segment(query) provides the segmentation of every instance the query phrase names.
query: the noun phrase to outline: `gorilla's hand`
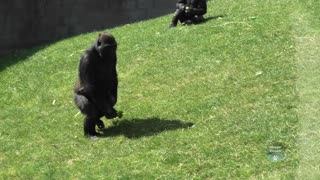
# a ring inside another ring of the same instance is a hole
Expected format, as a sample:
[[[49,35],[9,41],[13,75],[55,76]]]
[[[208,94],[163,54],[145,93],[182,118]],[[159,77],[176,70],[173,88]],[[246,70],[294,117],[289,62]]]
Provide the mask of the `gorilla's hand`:
[[[106,112],[105,117],[108,119],[112,119],[118,117],[118,115],[117,111],[113,108],[110,109]]]

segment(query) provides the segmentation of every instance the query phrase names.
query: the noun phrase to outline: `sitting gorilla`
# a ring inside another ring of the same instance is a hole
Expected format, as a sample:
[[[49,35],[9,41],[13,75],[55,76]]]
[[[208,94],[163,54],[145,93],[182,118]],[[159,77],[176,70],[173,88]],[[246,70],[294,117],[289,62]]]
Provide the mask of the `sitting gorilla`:
[[[199,23],[203,21],[204,20],[203,16],[207,11],[207,0],[178,0],[178,1],[176,4],[177,9],[175,12],[174,16],[170,25],[170,27],[176,27],[179,20],[183,25],[188,24],[195,23]]]
[[[115,38],[111,35],[106,33],[98,34],[98,37],[94,44],[83,54],[80,60],[79,69],[78,80],[75,85],[74,90],[74,102],[80,110],[85,116],[84,123],[84,136],[93,137],[99,135],[95,130],[95,124],[100,128],[104,128],[104,123],[99,119],[104,116],[109,119],[117,117],[118,115],[117,111],[113,107],[117,101],[117,89],[118,83],[116,67],[117,59],[116,53],[117,45]]]

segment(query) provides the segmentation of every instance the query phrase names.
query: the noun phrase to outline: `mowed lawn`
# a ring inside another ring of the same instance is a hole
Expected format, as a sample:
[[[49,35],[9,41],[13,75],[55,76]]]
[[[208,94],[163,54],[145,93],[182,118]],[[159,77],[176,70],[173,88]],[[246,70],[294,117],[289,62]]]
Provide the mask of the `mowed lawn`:
[[[252,0],[235,1],[227,0],[216,0],[208,2],[207,22],[198,25],[184,26],[168,29],[173,14],[154,19],[105,30],[113,34],[118,42],[118,54],[119,100],[115,109],[125,112],[121,119],[104,120],[106,127],[97,141],[83,137],[82,116],[73,103],[72,89],[77,76],[77,70],[80,56],[94,41],[98,32],[85,34],[9,55],[0,59],[0,179],[295,179],[320,179],[319,131],[320,79],[319,69],[320,65],[320,3],[316,0],[272,0],[268,1]],[[270,148],[281,147],[281,156],[273,158]]]

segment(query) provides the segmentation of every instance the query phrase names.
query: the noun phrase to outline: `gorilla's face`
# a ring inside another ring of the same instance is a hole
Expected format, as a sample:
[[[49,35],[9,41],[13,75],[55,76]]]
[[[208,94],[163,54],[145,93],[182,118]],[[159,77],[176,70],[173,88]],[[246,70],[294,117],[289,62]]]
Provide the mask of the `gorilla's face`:
[[[113,36],[108,34],[99,34],[97,41],[96,48],[99,54],[103,59],[108,58],[112,58],[116,57],[116,54],[117,44]]]

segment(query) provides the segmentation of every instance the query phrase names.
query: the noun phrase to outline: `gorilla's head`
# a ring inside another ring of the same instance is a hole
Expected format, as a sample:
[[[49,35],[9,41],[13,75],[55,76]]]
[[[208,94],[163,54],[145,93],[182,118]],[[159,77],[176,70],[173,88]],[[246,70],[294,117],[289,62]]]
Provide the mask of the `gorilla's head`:
[[[99,54],[103,59],[108,58],[114,58],[116,55],[117,44],[114,37],[110,34],[106,33],[101,33],[100,35],[99,33],[96,43],[96,49]]]

